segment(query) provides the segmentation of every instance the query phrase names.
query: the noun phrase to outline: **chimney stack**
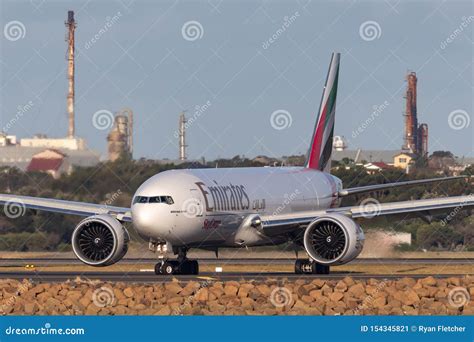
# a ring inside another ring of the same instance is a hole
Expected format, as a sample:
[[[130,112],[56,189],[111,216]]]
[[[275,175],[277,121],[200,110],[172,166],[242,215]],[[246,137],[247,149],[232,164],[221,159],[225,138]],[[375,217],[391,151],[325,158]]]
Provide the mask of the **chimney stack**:
[[[74,106],[75,98],[74,82],[75,64],[74,66],[75,49],[74,32],[75,34],[76,23],[74,19],[74,11],[68,11],[68,17],[65,23],[67,30],[67,35],[66,40],[68,44],[68,48],[66,57],[68,64],[67,74],[68,84],[67,106],[68,118],[68,138],[75,138],[75,119]]]

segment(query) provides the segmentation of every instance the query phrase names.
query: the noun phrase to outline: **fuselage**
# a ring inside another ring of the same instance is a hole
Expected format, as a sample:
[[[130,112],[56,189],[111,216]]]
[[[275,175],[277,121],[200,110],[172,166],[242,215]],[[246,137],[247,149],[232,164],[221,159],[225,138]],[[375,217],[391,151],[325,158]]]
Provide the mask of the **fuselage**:
[[[165,241],[175,246],[203,247],[222,246],[230,247],[263,245],[284,242],[263,237],[258,234],[250,234],[239,231],[244,220],[251,215],[267,216],[323,209],[339,205],[337,195],[338,191],[342,189],[342,182],[336,177],[322,171],[300,167],[255,167],[250,168],[228,168],[171,170],[160,173],[145,181],[134,194],[132,205],[132,217],[134,226],[142,237],[158,241]]]

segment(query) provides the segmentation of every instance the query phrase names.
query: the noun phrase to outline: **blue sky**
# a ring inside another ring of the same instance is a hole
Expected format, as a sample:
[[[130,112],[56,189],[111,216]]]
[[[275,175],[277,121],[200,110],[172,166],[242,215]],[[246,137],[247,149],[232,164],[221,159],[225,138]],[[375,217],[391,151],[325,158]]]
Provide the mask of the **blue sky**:
[[[276,156],[305,153],[312,131],[331,52],[341,51],[341,60],[335,134],[346,136],[350,148],[381,149],[398,149],[402,145],[405,77],[408,70],[418,72],[418,120],[429,124],[429,150],[451,150],[457,155],[473,156],[473,39],[474,14],[472,1],[144,1],[2,1],[0,14],[3,33],[0,42],[0,128],[17,116],[18,107],[33,103],[9,128],[8,133],[24,137],[43,132],[53,137],[65,137],[67,130],[66,101],[65,20],[69,9],[74,10],[78,26],[76,32],[76,133],[87,140],[89,147],[105,154],[107,131],[94,127],[93,116],[99,110],[116,111],[124,107],[132,107],[135,117],[135,157],[176,159],[178,152],[175,135],[180,111],[186,109],[193,120],[188,129],[189,158],[231,157],[238,154],[251,157],[261,154]],[[288,113],[290,119],[282,129],[275,129],[270,118],[275,111]],[[21,22],[19,38],[5,29],[13,21]],[[373,116],[374,107],[389,103],[377,116]],[[371,118],[359,135],[352,133]],[[196,107],[206,105],[207,109],[196,114]],[[188,32],[182,28],[189,22],[192,28]],[[101,33],[108,22],[108,29]]]

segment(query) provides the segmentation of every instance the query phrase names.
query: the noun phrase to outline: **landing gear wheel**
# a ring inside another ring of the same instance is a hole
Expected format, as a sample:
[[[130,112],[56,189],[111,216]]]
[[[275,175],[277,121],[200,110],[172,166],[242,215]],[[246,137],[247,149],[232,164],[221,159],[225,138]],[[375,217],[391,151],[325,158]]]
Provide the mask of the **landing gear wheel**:
[[[330,266],[319,264],[308,259],[297,259],[295,262],[295,273],[298,274],[329,274],[330,268]]]
[[[171,261],[166,261],[162,264],[161,269],[161,274],[168,275],[170,275],[175,274],[176,266],[175,262]]]
[[[313,274],[324,274],[326,275],[330,273],[330,266],[326,265],[319,264],[315,262],[314,262],[312,266],[313,270],[312,271]]]
[[[295,262],[295,273],[297,274],[301,274],[305,273],[303,271],[303,267],[302,269],[304,262],[305,261],[301,259],[297,259]]]
[[[190,274],[197,275],[199,274],[199,264],[197,260],[190,260],[189,263],[191,267],[190,268]]]

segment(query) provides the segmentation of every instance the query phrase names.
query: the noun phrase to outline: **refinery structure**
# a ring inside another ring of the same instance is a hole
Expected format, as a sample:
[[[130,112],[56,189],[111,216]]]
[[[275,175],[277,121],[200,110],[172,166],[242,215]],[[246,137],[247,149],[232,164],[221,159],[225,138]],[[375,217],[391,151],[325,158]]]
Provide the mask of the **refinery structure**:
[[[427,157],[428,153],[428,125],[425,123],[418,124],[417,101],[417,84],[418,80],[415,72],[410,72],[407,76],[406,104],[405,119],[405,132],[403,150],[407,152],[415,154],[416,156]]]
[[[49,137],[44,134],[37,134],[32,137],[18,139],[15,135],[7,134],[0,131],[0,166],[16,167],[22,170],[44,171],[54,174],[59,170],[66,172],[70,172],[73,166],[93,166],[100,162],[100,154],[87,148],[85,140],[76,135],[75,125],[75,30],[77,26],[73,11],[68,11],[67,18],[65,22],[67,50],[66,56],[67,66],[67,79],[68,89],[66,99],[66,109],[68,117],[68,125],[66,137],[53,138]],[[70,166],[64,169],[64,165]]]

